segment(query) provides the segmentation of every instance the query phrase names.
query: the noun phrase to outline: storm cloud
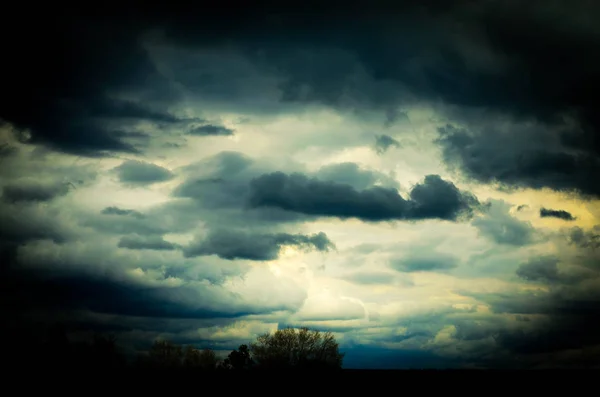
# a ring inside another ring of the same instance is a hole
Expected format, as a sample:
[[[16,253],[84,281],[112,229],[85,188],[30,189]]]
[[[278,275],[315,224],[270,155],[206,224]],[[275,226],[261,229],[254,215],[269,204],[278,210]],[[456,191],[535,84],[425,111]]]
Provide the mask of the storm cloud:
[[[363,368],[505,368],[600,367],[600,223],[598,210],[600,162],[598,96],[600,89],[600,3],[589,1],[424,1],[382,2],[289,2],[237,5],[224,2],[210,6],[128,5],[91,15],[73,7],[54,14],[8,11],[0,32],[4,63],[0,79],[0,282],[3,293],[0,315],[25,347],[52,324],[63,324],[74,341],[98,332],[113,332],[133,358],[159,337],[226,352],[287,324],[334,331],[347,366]]]
[[[314,249],[320,251],[327,251],[336,247],[327,237],[324,233],[319,233],[311,236],[295,234],[295,235],[285,233],[271,234],[257,234],[235,231],[218,230],[211,233],[203,239],[192,244],[184,249],[184,253],[187,257],[207,255],[216,255],[224,259],[232,260],[237,259],[243,259],[259,261],[266,261],[278,259],[279,251],[283,246],[287,245],[296,247],[300,249]]]
[[[404,199],[396,189],[375,187],[359,191],[346,184],[324,181],[297,173],[289,175],[280,172],[263,175],[251,181],[251,192],[249,203],[251,207],[273,207],[309,215],[345,218],[357,218],[367,221],[402,220],[413,220],[433,218],[456,220],[463,215],[469,216],[478,204],[477,199],[469,193],[461,192],[450,182],[445,181],[437,175],[427,175],[423,183],[415,185],[411,191],[409,200]]]

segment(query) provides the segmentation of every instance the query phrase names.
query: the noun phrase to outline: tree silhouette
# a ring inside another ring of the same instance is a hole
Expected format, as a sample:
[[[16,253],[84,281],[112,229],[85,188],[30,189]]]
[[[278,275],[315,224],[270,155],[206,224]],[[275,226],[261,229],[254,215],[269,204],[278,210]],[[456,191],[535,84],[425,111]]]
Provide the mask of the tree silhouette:
[[[182,347],[167,340],[156,340],[149,351],[148,360],[150,367],[156,368],[173,369],[179,368],[182,366],[183,358],[183,351]]]
[[[184,351],[183,358],[183,364],[184,368],[189,369],[209,370],[216,369],[219,361],[214,351],[209,349],[199,350],[190,345],[187,345]]]
[[[252,356],[259,368],[270,369],[341,369],[344,354],[339,352],[338,345],[333,335],[329,332],[324,333],[306,328],[301,328],[297,330],[292,327],[275,331],[273,334],[267,333],[258,337],[256,341],[250,345]]]
[[[83,370],[93,374],[117,369],[155,370],[181,370],[194,372],[219,369],[246,370],[254,368],[265,369],[341,369],[343,355],[338,352],[338,345],[332,333],[322,333],[305,328],[297,329],[290,328],[279,330],[272,334],[268,333],[260,336],[249,346],[244,344],[230,353],[226,359],[221,361],[212,349],[199,349],[191,345],[184,346],[176,344],[168,340],[156,340],[147,352],[138,355],[136,360],[132,362],[121,352],[114,336],[95,335],[92,340],[67,333],[65,327],[58,325],[42,331],[43,336],[36,340],[19,341],[19,348],[13,346],[5,360],[23,368],[39,369],[48,368],[67,370]]]
[[[92,366],[105,369],[118,369],[125,366],[125,359],[118,349],[114,335],[105,336],[99,335],[95,335],[92,343],[90,347],[91,351],[89,355],[92,361]]]
[[[238,350],[233,350],[223,362],[223,367],[236,370],[248,369],[252,368],[254,363],[250,355],[250,352],[248,346],[244,344],[239,347]]]

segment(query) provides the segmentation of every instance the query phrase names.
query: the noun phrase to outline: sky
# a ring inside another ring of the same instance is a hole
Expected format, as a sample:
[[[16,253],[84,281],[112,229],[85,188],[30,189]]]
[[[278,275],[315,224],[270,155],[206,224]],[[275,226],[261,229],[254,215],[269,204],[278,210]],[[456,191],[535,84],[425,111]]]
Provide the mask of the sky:
[[[157,337],[225,352],[277,328],[303,326],[335,333],[347,368],[497,368],[600,367],[600,182],[599,100],[600,78],[600,3],[589,1],[427,1],[413,2],[275,2],[242,6],[223,1],[211,7],[135,6],[93,11],[76,7],[53,13],[15,12],[0,34],[3,54],[0,76],[0,249],[3,292],[2,315],[25,336],[50,324],[62,323],[73,338],[85,338],[95,332],[113,333],[128,352],[145,350]]]

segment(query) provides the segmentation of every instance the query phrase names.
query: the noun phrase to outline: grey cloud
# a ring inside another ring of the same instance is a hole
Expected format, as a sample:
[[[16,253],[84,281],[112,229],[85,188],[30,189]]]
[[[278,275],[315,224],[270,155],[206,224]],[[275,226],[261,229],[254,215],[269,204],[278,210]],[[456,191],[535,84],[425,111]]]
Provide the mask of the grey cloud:
[[[125,236],[120,239],[118,243],[118,248],[124,248],[136,250],[148,249],[149,250],[173,250],[177,249],[178,245],[164,240],[162,237],[154,235],[155,236]]]
[[[454,324],[456,331],[453,337],[462,341],[480,341],[480,340],[492,337],[498,330],[502,328],[502,324],[498,321],[491,318],[486,318],[484,319],[479,319],[476,321],[459,320]]]
[[[579,227],[575,227],[571,229],[568,238],[570,243],[578,246],[582,248],[600,248],[600,225],[596,225],[593,229],[594,230],[586,231]]]
[[[561,299],[555,295],[544,297],[551,300],[550,305],[546,305],[550,315],[547,320],[530,323],[525,327],[497,329],[492,334],[497,344],[502,348],[506,349],[513,354],[523,355],[522,358],[537,354],[548,353],[556,354],[567,350],[578,350],[582,352],[598,343],[598,332],[600,328],[600,321],[597,303],[585,302],[579,302],[565,298]],[[534,309],[533,313],[537,314],[541,312]],[[520,297],[525,300],[529,297]]]
[[[28,241],[49,239],[57,243],[63,243],[73,236],[73,232],[55,210],[51,210],[40,208],[39,206],[27,207],[16,205],[5,205],[0,207],[0,241],[20,244]]]
[[[455,185],[450,182],[444,181],[439,175],[426,175],[423,183],[413,186],[410,192],[410,198],[412,202],[412,207],[410,213],[410,217],[418,219],[435,218],[450,220],[456,220],[462,216],[469,217],[479,205],[478,200],[469,192],[460,191]]]
[[[139,343],[139,336],[135,332],[145,330],[169,334],[181,332],[184,324],[197,333],[198,327],[226,324],[228,320],[253,315],[293,312],[299,309],[306,298],[305,291],[289,279],[277,278],[268,270],[248,266],[238,262],[230,262],[226,265],[218,258],[188,260],[173,252],[120,252],[104,242],[100,236],[94,244],[56,245],[52,244],[30,245],[17,249],[0,245],[1,270],[0,286],[6,299],[0,302],[0,313],[13,325],[22,324],[26,330],[38,330],[46,324],[65,321],[70,331],[120,331],[133,338],[127,343]],[[232,289],[226,281],[233,281],[237,287]],[[178,328],[169,322],[181,320]]]
[[[323,232],[308,236],[306,235],[281,233],[273,234],[255,234],[246,232],[218,230],[212,232],[202,240],[194,242],[184,249],[184,255],[187,257],[207,255],[216,255],[224,259],[234,260],[235,259],[245,259],[259,261],[265,261],[277,259],[279,254],[279,249],[285,245],[291,245],[301,249],[315,249],[319,251],[326,251],[336,248]]]
[[[377,284],[388,285],[394,283],[396,280],[395,275],[385,272],[355,272],[344,276],[341,278],[356,284],[365,285],[379,285]],[[406,281],[404,284],[407,285]]]
[[[371,170],[361,168],[357,163],[345,162],[327,165],[322,167],[315,173],[315,177],[324,180],[350,185],[356,189],[361,190],[372,187],[376,184],[394,188],[399,187],[397,182],[392,178],[384,174]]]
[[[169,224],[160,222],[157,217],[143,216],[138,215],[134,212],[127,215],[118,215],[115,213],[109,214],[103,212],[99,214],[90,214],[80,219],[79,224],[85,227],[88,227],[100,232],[114,234],[130,234],[132,233],[142,235],[162,235],[171,232],[172,230]]]
[[[56,24],[38,18],[32,23],[31,40],[23,47],[16,46],[8,41],[2,41],[9,57],[23,62],[19,68],[11,67],[1,82],[10,101],[2,101],[2,118],[19,128],[31,131],[31,136],[27,143],[42,144],[63,152],[86,156],[101,156],[113,152],[137,153],[140,149],[126,139],[127,129],[141,121],[160,123],[175,123],[180,121],[176,116],[157,109],[165,103],[175,100],[177,95],[168,82],[159,72],[138,41],[139,23],[125,25],[100,19],[90,20],[75,20],[64,14]],[[42,71],[34,66],[39,56],[47,60]],[[23,50],[35,47],[37,51]],[[130,99],[121,99],[125,95]]]
[[[129,216],[131,216],[135,218],[140,219],[144,218],[144,214],[143,214],[138,211],[130,209],[122,209],[117,207],[111,206],[112,207],[107,207],[102,210],[101,213],[105,215]]]
[[[128,160],[125,161],[114,169],[117,173],[121,182],[127,184],[135,186],[143,186],[170,180],[174,177],[173,173],[169,170],[151,163],[135,160]]]
[[[194,199],[207,208],[241,208],[248,191],[247,180],[252,177],[248,174],[253,172],[252,167],[256,164],[254,160],[239,152],[225,151],[182,168],[182,172],[186,176],[186,180],[172,191],[173,197]]]
[[[596,28],[591,19],[598,7],[590,2],[575,5],[558,3],[549,8],[534,2],[525,6],[518,2],[435,2],[417,5],[404,2],[351,6],[342,13],[334,5],[321,5],[298,20],[278,6],[268,11],[242,7],[233,12],[222,8],[212,11],[196,8],[183,15],[162,9],[149,11],[132,24],[130,18],[120,17],[73,20],[64,14],[56,27],[39,17],[32,25],[32,37],[24,49],[42,43],[37,47],[50,60],[52,43],[61,42],[59,59],[70,59],[68,72],[62,64],[52,62],[42,71],[12,65],[3,82],[9,100],[1,105],[3,118],[33,130],[38,141],[43,138],[62,148],[95,150],[100,149],[132,150],[101,128],[98,134],[76,134],[79,129],[92,130],[81,120],[95,98],[104,98],[115,92],[141,98],[140,103],[174,104],[181,100],[170,83],[160,72],[137,38],[147,31],[162,31],[165,46],[212,54],[226,44],[236,56],[208,55],[212,68],[206,68],[197,58],[179,60],[179,67],[169,76],[194,96],[247,109],[285,108],[278,100],[355,107],[373,107],[387,111],[412,102],[439,102],[456,107],[484,109],[514,117],[560,123],[562,114],[570,112],[580,131],[565,142],[597,158],[598,148],[594,140],[598,125],[592,100],[598,85],[598,59],[589,56],[600,45]],[[35,57],[7,39],[4,45],[9,57],[23,60],[25,65],[35,65]],[[224,32],[221,28],[226,15],[235,27]],[[52,97],[52,106],[37,106]],[[557,63],[551,61],[557,56],[566,61]],[[236,66],[248,63],[255,68]],[[171,51],[173,59],[181,52]],[[315,63],[316,58],[327,61]]]
[[[397,190],[380,187],[375,187],[358,191],[350,185],[324,181],[297,173],[288,175],[281,172],[269,173],[252,180],[250,184],[251,190],[249,201],[250,207],[273,207],[308,215],[325,216],[344,218],[357,218],[368,221],[419,219],[439,218],[449,220],[456,220],[462,216],[470,216],[473,207],[478,205],[477,199],[468,193],[459,191],[452,183],[444,181],[437,175],[426,175],[424,182],[413,187],[410,193],[410,200],[406,200],[400,196]]]
[[[236,152],[222,152],[210,158],[191,165],[184,168],[183,171],[187,176],[186,180],[171,192],[174,197],[191,198],[197,201],[207,208],[246,208],[251,189],[250,181],[265,172],[269,166]],[[398,183],[391,177],[377,171],[363,168],[354,163],[347,162],[325,165],[312,174],[320,179],[334,182],[345,183],[359,189],[363,189],[379,185],[387,187],[397,187]],[[284,213],[283,209],[267,209],[255,208],[253,211],[246,213],[245,217],[258,212],[263,212],[265,216],[270,213],[282,219],[287,217],[294,221],[300,214]]]
[[[191,128],[187,133],[191,135],[204,136],[230,136],[234,135],[234,130],[223,126],[220,126],[209,124],[205,125]]]
[[[507,136],[507,132],[488,130],[484,127],[474,132],[448,125],[439,129],[440,137],[437,141],[442,147],[446,162],[451,165],[456,165],[470,177],[485,183],[500,183],[512,188],[527,187],[539,189],[546,187],[561,191],[573,191],[586,195],[599,195],[598,186],[590,176],[600,172],[600,161],[589,154],[574,154],[566,148],[557,146],[548,135],[538,137],[535,142],[524,142],[522,138]],[[522,131],[524,127],[512,127],[524,136],[533,135],[535,131]]]
[[[412,253],[405,257],[393,259],[389,262],[392,268],[401,272],[432,272],[450,270],[458,266],[458,260],[455,256],[434,252],[432,253]]]
[[[384,153],[389,149],[393,147],[399,148],[401,146],[399,142],[393,138],[387,135],[383,134],[375,136],[375,151],[380,155]]]
[[[473,220],[472,225],[478,230],[481,235],[499,244],[518,246],[522,246],[530,244],[536,241],[535,230],[528,222],[521,221],[514,217],[509,213],[510,205],[498,200],[490,200],[484,208],[484,215]]]
[[[49,201],[55,198],[66,195],[72,186],[66,183],[51,184],[36,182],[23,182],[5,185],[2,190],[2,196],[3,200],[14,203],[19,202],[42,202]]]
[[[248,190],[247,186],[236,179],[214,178],[189,178],[172,191],[172,197],[190,198],[202,203],[202,205],[208,208],[238,208],[243,206],[244,198],[247,194]]]
[[[401,120],[404,120],[409,121],[407,113],[400,110],[396,108],[391,108],[386,111],[385,127],[390,127],[397,122]]]
[[[188,165],[181,169],[188,175],[196,177],[199,175],[205,178],[211,178],[217,180],[238,175],[246,170],[256,163],[254,160],[243,153],[234,151],[222,151],[210,157]]]
[[[14,297],[14,305],[22,310],[58,309],[85,310],[102,313],[146,317],[197,318],[238,317],[249,314],[269,313],[274,310],[284,310],[293,308],[286,305],[264,308],[241,301],[232,293],[225,290],[221,287],[198,283],[188,282],[176,287],[161,285],[152,286],[137,282],[132,279],[118,279],[75,273],[50,275],[46,273],[35,276],[31,274],[13,274],[11,277],[14,282],[11,288],[6,290],[6,294]],[[20,288],[23,292],[19,293]]]
[[[521,278],[544,286],[547,288],[531,290],[515,290],[502,293],[470,293],[463,291],[463,295],[470,296],[490,306],[494,313],[512,314],[520,316],[521,322],[514,324],[490,328],[488,335],[493,338],[499,348],[507,350],[511,355],[519,355],[519,359],[532,365],[541,365],[539,354],[553,354],[548,358],[551,365],[558,365],[560,360],[557,356],[566,350],[575,350],[584,351],[599,343],[598,334],[600,327],[600,296],[597,289],[600,274],[597,270],[583,269],[578,265],[584,262],[582,258],[572,259],[566,262],[555,256],[545,255],[531,258],[520,265],[516,273]]]
[[[558,210],[542,208],[540,210],[540,217],[552,217],[568,221],[572,221],[576,219],[576,218],[572,216],[572,214],[566,211],[562,210]]]
[[[5,142],[0,145],[0,160],[4,160],[5,158],[10,157],[17,154],[19,152],[19,148],[10,143]],[[0,121],[0,127],[2,127],[3,122],[2,124]]]
[[[546,256],[544,257],[540,257],[534,258],[520,265],[516,273],[520,277],[529,281],[538,281],[548,283],[554,283],[560,280],[560,277],[557,265],[560,259],[550,256]]]

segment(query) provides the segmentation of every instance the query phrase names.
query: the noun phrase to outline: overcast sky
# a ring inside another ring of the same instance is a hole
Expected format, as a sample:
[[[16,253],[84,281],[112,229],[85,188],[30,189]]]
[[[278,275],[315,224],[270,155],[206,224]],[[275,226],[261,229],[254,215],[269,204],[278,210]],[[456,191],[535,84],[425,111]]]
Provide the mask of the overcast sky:
[[[581,1],[502,1],[423,1],[414,6],[376,2],[297,6],[283,1],[278,7],[235,7],[225,1],[216,9],[126,8],[93,16],[90,11],[12,16],[22,27],[3,26],[0,108],[0,250],[4,289],[3,313],[27,329],[62,322],[75,339],[97,331],[114,333],[127,351],[143,350],[157,337],[225,352],[279,327],[305,326],[335,333],[348,367],[391,368],[426,367],[575,367],[600,365],[600,160],[598,96],[600,85],[600,3]]]

